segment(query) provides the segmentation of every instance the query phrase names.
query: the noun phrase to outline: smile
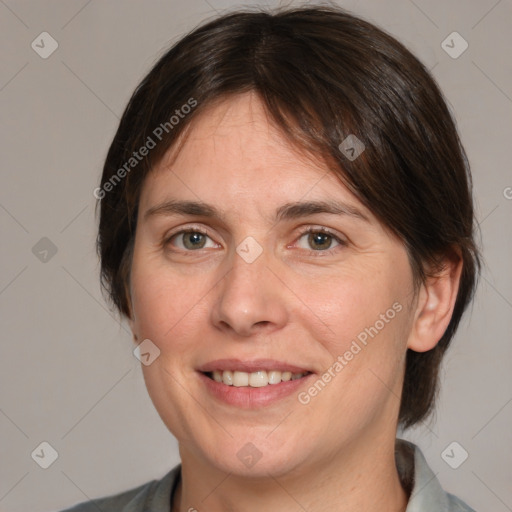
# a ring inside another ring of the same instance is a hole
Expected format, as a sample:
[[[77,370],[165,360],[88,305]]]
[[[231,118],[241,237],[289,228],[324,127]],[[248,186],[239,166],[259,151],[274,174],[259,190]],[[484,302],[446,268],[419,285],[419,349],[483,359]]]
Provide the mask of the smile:
[[[310,372],[293,373],[289,371],[269,370],[262,370],[249,373],[242,371],[218,370],[211,372],[207,372],[206,375],[216,382],[225,384],[227,386],[260,388],[271,385],[275,385],[292,380],[297,380],[309,374]]]

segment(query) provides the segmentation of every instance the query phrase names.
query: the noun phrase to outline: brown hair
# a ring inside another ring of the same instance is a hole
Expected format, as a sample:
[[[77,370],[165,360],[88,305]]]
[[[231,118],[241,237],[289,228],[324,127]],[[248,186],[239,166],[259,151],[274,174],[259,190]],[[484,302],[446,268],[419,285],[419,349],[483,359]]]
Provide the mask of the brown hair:
[[[399,421],[406,428],[422,420],[432,411],[436,396],[440,362],[473,295],[480,266],[479,253],[474,240],[474,219],[469,166],[452,117],[437,85],[423,65],[398,41],[373,25],[336,7],[307,7],[272,11],[247,10],[232,12],[200,26],[181,39],[161,57],[134,92],[124,112],[106,159],[100,188],[94,194],[101,200],[97,247],[101,262],[102,287],[120,313],[131,317],[128,286],[140,191],[145,177],[195,118],[215,101],[249,91],[258,93],[274,122],[298,147],[329,162],[334,173],[379,219],[387,228],[402,240],[408,252],[416,284],[424,281],[428,274],[427,268],[438,268],[443,257],[456,251],[462,259],[463,269],[454,312],[447,330],[435,348],[422,354],[408,350]],[[365,151],[356,159],[350,159],[338,148],[350,133],[365,144]]]

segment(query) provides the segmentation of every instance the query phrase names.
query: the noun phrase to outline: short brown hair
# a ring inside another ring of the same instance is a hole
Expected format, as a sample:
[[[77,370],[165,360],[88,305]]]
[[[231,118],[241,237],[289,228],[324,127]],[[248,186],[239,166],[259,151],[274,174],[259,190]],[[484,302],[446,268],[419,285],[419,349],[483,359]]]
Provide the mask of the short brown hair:
[[[425,418],[433,410],[437,389],[440,362],[473,295],[480,266],[479,252],[474,240],[475,227],[469,166],[452,117],[438,87],[428,71],[401,43],[373,25],[336,7],[308,7],[268,11],[246,9],[226,14],[200,26],[178,41],[154,66],[134,92],[124,112],[107,156],[98,196],[101,200],[97,247],[101,262],[101,284],[120,314],[130,317],[129,278],[140,191],[145,178],[192,120],[216,101],[249,91],[259,94],[272,120],[297,146],[329,163],[334,173],[377,217],[384,225],[402,240],[408,252],[416,284],[424,281],[430,268],[437,268],[444,256],[455,251],[462,259],[463,269],[454,311],[448,328],[435,348],[422,354],[408,350],[399,417],[400,424],[406,428]],[[364,152],[352,161],[338,147],[351,133],[366,145]],[[137,153],[152,140],[154,146],[142,157]],[[180,109],[187,104],[195,108]]]

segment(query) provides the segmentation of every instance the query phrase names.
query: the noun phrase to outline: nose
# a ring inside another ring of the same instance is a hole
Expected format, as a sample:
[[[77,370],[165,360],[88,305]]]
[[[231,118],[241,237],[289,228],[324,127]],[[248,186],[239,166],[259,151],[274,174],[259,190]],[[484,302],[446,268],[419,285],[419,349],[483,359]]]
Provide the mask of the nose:
[[[282,281],[276,277],[277,271],[273,271],[271,257],[264,251],[255,261],[248,263],[238,253],[234,253],[230,267],[224,277],[215,288],[216,293],[214,305],[211,311],[211,318],[216,328],[243,337],[248,337],[257,333],[269,334],[283,327],[287,323],[288,313],[287,302],[290,298],[286,288]]]

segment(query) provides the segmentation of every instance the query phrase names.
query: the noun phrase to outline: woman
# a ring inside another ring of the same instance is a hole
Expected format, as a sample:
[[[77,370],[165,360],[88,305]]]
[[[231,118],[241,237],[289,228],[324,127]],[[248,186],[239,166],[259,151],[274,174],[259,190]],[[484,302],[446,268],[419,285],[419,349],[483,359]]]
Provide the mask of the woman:
[[[473,236],[474,224],[469,168],[452,119],[438,87],[420,62],[393,38],[368,23],[337,8],[309,7],[269,12],[234,12],[205,24],[183,38],[161,58],[137,88],[124,113],[106,159],[101,185],[94,193],[100,201],[99,249],[103,283],[115,307],[129,322],[150,397],[165,424],[178,440],[182,463],[163,477],[121,494],[78,505],[70,510],[154,511],[301,510],[472,511],[464,502],[443,490],[416,445],[395,438],[398,424],[406,428],[423,421],[433,409],[440,363],[473,294],[480,260]]]

